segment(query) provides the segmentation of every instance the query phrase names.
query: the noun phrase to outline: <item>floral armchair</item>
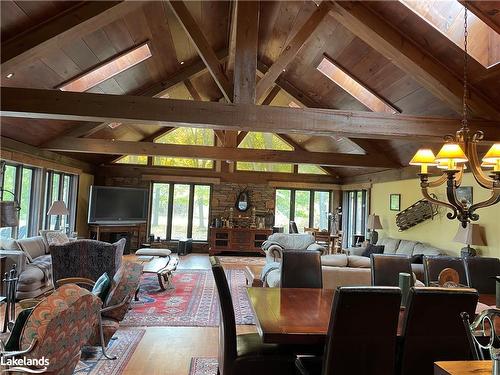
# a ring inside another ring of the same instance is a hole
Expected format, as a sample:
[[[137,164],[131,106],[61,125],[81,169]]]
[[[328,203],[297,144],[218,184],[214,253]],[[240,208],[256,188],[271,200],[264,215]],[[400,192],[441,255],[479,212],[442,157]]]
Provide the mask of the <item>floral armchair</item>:
[[[86,290],[74,284],[68,284],[59,288],[51,294],[37,303],[29,315],[22,329],[20,337],[15,339],[19,350],[5,351],[2,342],[2,350],[0,354],[3,358],[3,363],[8,363],[8,359],[23,357],[27,359],[39,359],[43,357],[48,360],[44,374],[55,375],[61,375],[72,374],[81,356],[81,349],[93,333],[98,322],[101,303],[98,297]]]

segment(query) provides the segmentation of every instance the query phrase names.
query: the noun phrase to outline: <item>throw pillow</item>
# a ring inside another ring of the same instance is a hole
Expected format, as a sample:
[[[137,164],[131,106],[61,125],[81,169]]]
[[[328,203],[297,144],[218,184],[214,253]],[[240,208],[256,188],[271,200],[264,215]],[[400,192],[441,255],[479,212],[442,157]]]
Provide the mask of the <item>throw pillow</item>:
[[[47,230],[41,229],[43,230],[39,230],[39,232],[40,236],[41,236],[46,248],[46,253],[48,253],[49,245],[48,241],[47,236],[48,233],[59,232],[61,231],[51,230]]]
[[[46,236],[49,247],[51,245],[61,245],[65,244],[69,242],[69,239],[65,233],[57,231],[58,232],[54,231],[55,232],[50,232],[46,233]]]
[[[10,335],[5,345],[5,351],[20,351],[20,340],[23,329],[30,315],[34,308],[29,308],[21,311],[18,315],[16,319]]]
[[[39,235],[34,237],[29,237],[17,240],[17,243],[19,247],[24,253],[29,261],[30,262],[37,258],[46,254],[46,247],[41,237]]]
[[[361,255],[365,257],[370,257],[371,254],[382,254],[384,251],[384,245],[378,245],[368,244],[368,245],[364,251]]]
[[[423,254],[416,254],[411,257],[411,263],[418,264],[423,264]]]
[[[100,276],[94,285],[92,290],[91,292],[95,295],[101,299],[101,301],[104,301],[107,296],[108,295],[111,284],[111,280],[106,272],[104,274]]]

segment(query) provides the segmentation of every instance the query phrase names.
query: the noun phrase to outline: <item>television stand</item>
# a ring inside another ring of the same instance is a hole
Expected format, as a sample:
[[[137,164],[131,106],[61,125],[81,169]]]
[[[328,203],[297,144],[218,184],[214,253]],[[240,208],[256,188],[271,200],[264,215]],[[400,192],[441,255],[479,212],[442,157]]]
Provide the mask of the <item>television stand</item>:
[[[130,253],[130,249],[134,251],[141,247],[142,243],[146,242],[146,236],[147,228],[146,223],[142,223],[138,224],[89,224],[89,234],[90,238],[111,242],[111,235],[113,234],[122,233],[127,234],[127,241],[125,253]]]

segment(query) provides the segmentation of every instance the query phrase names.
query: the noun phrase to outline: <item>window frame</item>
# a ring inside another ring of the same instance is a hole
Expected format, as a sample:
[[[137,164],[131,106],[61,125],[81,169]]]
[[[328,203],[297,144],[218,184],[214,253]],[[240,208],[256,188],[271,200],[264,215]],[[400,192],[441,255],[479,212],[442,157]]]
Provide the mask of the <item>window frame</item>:
[[[361,210],[361,229],[359,235],[364,235],[366,240],[367,232],[367,218],[369,210],[369,190],[360,189],[362,190],[354,190],[344,191],[342,204],[343,212],[343,221],[342,226],[345,236],[343,236],[343,247],[347,248],[354,246],[353,239],[354,235],[358,235],[356,232],[356,228],[358,201],[357,197],[360,192],[362,195],[362,206],[364,206],[364,212]],[[349,204],[350,196],[353,193],[353,205]],[[356,213],[351,218],[350,217],[352,212]]]
[[[76,216],[79,179],[78,175],[52,170],[45,170],[44,181],[43,209],[41,213],[42,219],[42,227],[47,230],[50,229],[51,221],[47,213],[50,206],[55,200],[64,200],[64,183],[65,177],[69,177],[68,196],[67,209],[68,207],[69,214],[67,218],[68,229],[70,233],[75,230],[76,220]],[[53,198],[53,189],[54,177],[55,175],[59,176],[57,198]],[[64,229],[60,227],[59,230]]]
[[[188,217],[188,220],[185,238],[192,238],[194,211],[194,202],[195,186],[204,186],[209,188],[209,201],[208,212],[207,235],[206,239],[197,240],[193,239],[193,242],[200,243],[204,243],[208,242],[210,234],[209,233],[211,212],[211,205],[213,190],[212,184],[204,183],[173,182],[152,181],[150,187],[150,199],[148,227],[148,235],[151,235],[151,228],[153,209],[153,197],[154,185],[157,184],[169,185],[167,212],[167,223],[166,227],[165,240],[175,242],[180,240],[178,239],[173,239],[172,236],[173,212],[174,200],[174,195],[175,185],[189,185]]]

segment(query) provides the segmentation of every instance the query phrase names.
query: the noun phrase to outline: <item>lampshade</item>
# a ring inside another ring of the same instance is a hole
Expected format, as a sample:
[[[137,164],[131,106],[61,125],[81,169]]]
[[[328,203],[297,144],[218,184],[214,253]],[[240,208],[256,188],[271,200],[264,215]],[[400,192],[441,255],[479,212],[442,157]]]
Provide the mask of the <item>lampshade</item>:
[[[69,212],[64,201],[54,201],[49,209],[47,213],[47,215],[67,215],[70,213]]]
[[[382,229],[383,229],[382,225],[381,224],[379,216],[374,214],[372,214],[368,216],[367,228],[371,230]]]
[[[500,171],[500,143],[495,143],[489,150],[483,158],[482,161],[485,163],[492,164],[494,168],[495,171]]]
[[[455,163],[467,162],[468,161],[467,157],[458,143],[445,143],[439,152],[436,157],[436,162],[446,161],[447,162],[451,160]]]
[[[428,149],[419,149],[415,155],[413,157],[409,163],[411,165],[420,165],[425,164],[432,165],[436,165],[435,158],[434,154],[433,154],[432,150]]]
[[[480,228],[479,224],[475,224],[467,223],[466,229],[461,226],[463,225],[459,225],[459,228],[453,240],[453,241],[463,243],[469,245],[475,245],[482,246],[486,245],[481,236],[480,232]]]
[[[448,169],[449,165],[447,161],[442,161],[437,164],[437,168],[442,169]],[[467,167],[464,163],[463,167],[465,171],[467,168]],[[488,164],[487,167],[493,167],[493,165]],[[486,167],[486,164],[485,165]]]

